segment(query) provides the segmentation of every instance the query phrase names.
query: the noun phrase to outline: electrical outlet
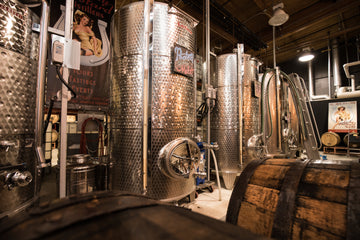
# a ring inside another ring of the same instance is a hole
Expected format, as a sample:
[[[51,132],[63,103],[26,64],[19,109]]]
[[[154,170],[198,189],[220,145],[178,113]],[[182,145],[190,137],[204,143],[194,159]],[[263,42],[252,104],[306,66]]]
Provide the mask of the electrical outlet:
[[[53,64],[58,64],[58,63],[62,64],[64,59],[64,44],[59,41],[55,41],[53,42],[52,55],[52,60]]]

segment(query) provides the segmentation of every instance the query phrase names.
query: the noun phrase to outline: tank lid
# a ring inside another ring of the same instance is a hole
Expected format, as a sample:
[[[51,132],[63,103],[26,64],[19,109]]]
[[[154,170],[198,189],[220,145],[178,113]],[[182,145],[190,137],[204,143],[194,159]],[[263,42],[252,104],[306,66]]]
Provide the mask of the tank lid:
[[[85,164],[89,162],[91,157],[89,154],[77,154],[69,156],[68,161],[68,163],[73,164]]]

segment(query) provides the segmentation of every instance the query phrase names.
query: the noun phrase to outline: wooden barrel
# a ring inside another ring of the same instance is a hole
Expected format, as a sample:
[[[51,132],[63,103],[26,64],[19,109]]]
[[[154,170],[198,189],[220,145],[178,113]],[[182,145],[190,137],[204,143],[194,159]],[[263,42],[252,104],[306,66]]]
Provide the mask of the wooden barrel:
[[[191,211],[142,196],[121,192],[116,193],[102,192],[74,196],[62,199],[47,205],[32,209],[28,212],[22,213],[0,222],[0,235],[2,240],[9,239],[56,239],[60,240],[81,239],[91,240],[96,239],[104,240],[111,239],[143,240],[154,239],[158,240],[165,239],[197,239],[266,239],[262,236],[253,234],[249,231]]]
[[[268,159],[266,160],[255,160],[249,163],[240,176],[235,185],[228,207],[226,221],[262,235],[278,239],[359,239],[360,233],[360,162],[322,160],[306,161],[290,159]]]
[[[360,148],[360,137],[359,133],[349,133],[344,136],[343,140],[346,146],[350,147],[351,148]]]
[[[321,142],[326,146],[332,147],[337,145],[339,144],[341,140],[340,136],[336,133],[332,132],[325,132],[321,137]]]

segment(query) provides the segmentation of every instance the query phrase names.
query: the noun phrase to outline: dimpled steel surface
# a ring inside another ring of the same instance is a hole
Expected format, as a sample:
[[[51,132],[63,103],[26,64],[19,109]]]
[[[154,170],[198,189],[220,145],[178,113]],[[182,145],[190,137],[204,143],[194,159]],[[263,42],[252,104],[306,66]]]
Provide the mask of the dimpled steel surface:
[[[211,115],[211,140],[219,143],[219,150],[215,151],[216,156],[220,170],[222,174],[226,189],[231,189],[234,183],[237,173],[240,172],[239,149],[239,133],[238,94],[237,71],[237,54],[225,54],[217,57],[216,65],[217,64],[216,80],[213,87],[217,88],[217,102],[212,114]]]
[[[0,167],[23,164],[32,175],[35,178],[35,172],[36,158],[33,144],[34,140],[35,118],[36,85],[38,46],[38,34],[32,32],[32,22],[39,22],[38,17],[32,13],[29,9],[11,1],[0,0],[0,53],[1,57],[0,76]],[[10,213],[33,199],[35,191],[35,179],[26,187],[16,187],[11,190],[4,188],[0,188],[0,216]]]
[[[159,150],[169,142],[179,137],[190,137],[194,136],[195,108],[194,96],[195,92],[193,79],[180,75],[172,73],[171,51],[175,43],[194,51],[195,47],[195,31],[192,19],[163,3],[154,3],[152,68],[151,129],[150,153],[148,161],[148,188],[147,195],[158,199],[173,200],[186,196],[195,190],[194,179],[175,180],[166,176],[160,171]],[[144,33],[143,2],[135,2],[124,7],[115,14],[113,19],[112,38],[113,51],[112,58],[111,123],[111,152],[113,167],[113,179],[112,183],[113,189],[130,191],[136,193],[141,193],[142,189],[142,129],[143,107],[143,39]]]
[[[250,55],[244,54],[243,63],[244,67],[243,84],[243,143],[243,162],[246,166],[251,160],[254,160],[252,155],[247,151],[246,146],[249,138],[256,134],[260,134],[261,115],[260,112],[260,98],[254,96],[253,89],[253,84],[258,81],[258,64],[257,60],[250,58]]]

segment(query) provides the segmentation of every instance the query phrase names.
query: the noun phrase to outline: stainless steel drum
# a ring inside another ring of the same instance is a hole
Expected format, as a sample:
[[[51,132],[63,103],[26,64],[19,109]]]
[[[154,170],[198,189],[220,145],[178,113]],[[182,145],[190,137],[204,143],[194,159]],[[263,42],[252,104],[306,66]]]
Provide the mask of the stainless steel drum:
[[[73,195],[91,192],[95,191],[96,189],[95,175],[96,165],[92,164],[76,164],[72,165],[68,165],[67,168],[67,172],[66,176],[67,180],[67,195]]]
[[[98,164],[93,164],[92,160],[89,155],[83,154],[76,154],[71,156],[67,159],[66,174],[66,195],[73,195],[92,192],[96,190],[96,171]],[[58,170],[57,174],[58,184],[59,182],[59,168],[56,169]]]
[[[38,50],[38,34],[32,32],[32,24],[39,21],[38,17],[27,8],[15,1],[11,0],[0,0],[0,53],[1,57],[0,72],[0,218],[7,215],[28,205],[32,202],[35,194],[35,180],[36,158],[34,148],[35,108],[37,66]]]
[[[153,14],[152,55],[152,72],[150,105],[149,109],[151,116],[148,121],[150,138],[148,149],[148,184],[147,195],[158,199],[169,200],[178,199],[187,195],[195,190],[194,178],[177,179],[168,177],[160,169],[159,151],[166,144],[180,137],[193,137],[195,130],[195,84],[194,79],[181,75],[172,73],[172,50],[177,43],[195,53],[195,22],[191,17],[163,3],[154,3]],[[144,32],[144,2],[136,2],[125,6],[115,13],[113,18],[112,39],[112,69],[110,103],[111,101],[111,160],[114,164],[112,170],[112,188],[116,190],[123,190],[141,194],[143,187],[142,162],[143,156],[142,140],[143,126],[143,72]]]

